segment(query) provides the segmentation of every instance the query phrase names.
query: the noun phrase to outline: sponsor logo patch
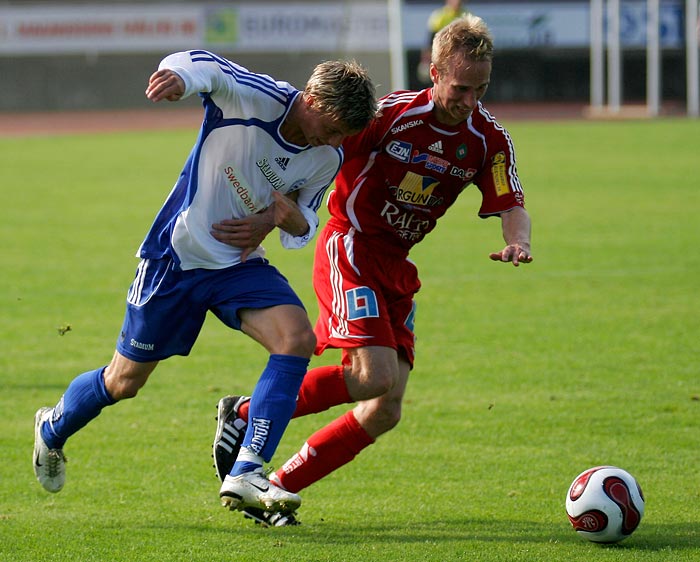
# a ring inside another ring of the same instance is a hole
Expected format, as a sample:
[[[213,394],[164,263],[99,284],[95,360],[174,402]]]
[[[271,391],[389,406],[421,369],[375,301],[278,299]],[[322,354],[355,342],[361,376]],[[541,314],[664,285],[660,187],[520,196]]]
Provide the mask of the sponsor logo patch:
[[[407,164],[410,160],[412,145],[413,144],[397,140],[393,140],[386,146],[386,151],[389,155],[398,160]]]
[[[423,119],[417,119],[419,120],[414,120],[397,126],[391,129],[391,134],[396,134],[403,131],[423,124]]]
[[[223,170],[231,188],[236,195],[241,201],[245,207],[253,213],[257,213],[260,209],[256,205],[252,198],[246,181],[237,174],[237,171],[231,166],[227,166]]]
[[[470,168],[466,170],[454,166],[450,170],[450,175],[453,176],[458,177],[467,181],[471,180],[474,176],[476,174],[477,170],[473,168]]]
[[[428,149],[434,152],[436,152],[440,154],[443,154],[443,149],[441,140],[438,140],[428,146]]]
[[[274,160],[279,166],[282,170],[286,170],[290,160],[290,158],[286,157],[276,157]]]
[[[412,205],[425,206],[437,206],[442,200],[432,194],[439,182],[433,178],[422,176],[409,171],[405,175],[400,184],[396,189],[395,196],[400,203],[407,203]]]
[[[265,178],[272,186],[275,190],[279,191],[286,185],[283,179],[279,176],[272,169],[266,157],[256,162],[257,167],[259,168]]]
[[[152,343],[145,343],[137,341],[136,340],[132,338],[129,343],[130,346],[135,348],[147,351],[153,351],[154,349],[154,344]]]
[[[432,155],[415,151],[412,160],[413,163],[419,163],[424,162],[425,168],[428,170],[436,171],[443,174],[447,169],[450,163],[446,160],[437,156]]]
[[[259,455],[265,446],[269,437],[272,420],[256,417],[252,419],[253,433],[253,437],[250,445],[248,446],[254,453]]]
[[[501,196],[510,192],[506,171],[505,156],[504,152],[500,151],[492,157],[492,166],[491,168],[494,186],[497,196]]]
[[[389,225],[395,229],[397,235],[403,239],[416,242],[421,240],[425,231],[430,227],[430,220],[418,216],[412,211],[401,208],[387,200],[383,209],[380,214],[386,220]]]

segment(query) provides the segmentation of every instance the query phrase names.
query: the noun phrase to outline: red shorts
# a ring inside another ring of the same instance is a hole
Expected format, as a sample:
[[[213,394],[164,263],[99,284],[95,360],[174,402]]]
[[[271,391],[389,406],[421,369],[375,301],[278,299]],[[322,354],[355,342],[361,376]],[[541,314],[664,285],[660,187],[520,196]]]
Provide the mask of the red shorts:
[[[403,255],[394,256],[377,248],[377,242],[373,241],[371,247],[352,229],[348,232],[342,232],[328,225],[320,233],[316,248],[313,273],[313,283],[319,306],[319,316],[315,329],[317,340],[316,354],[320,355],[327,347],[344,349],[371,346],[391,347],[404,354],[412,367],[414,359],[414,327],[415,305],[413,298],[420,288],[416,266]]]

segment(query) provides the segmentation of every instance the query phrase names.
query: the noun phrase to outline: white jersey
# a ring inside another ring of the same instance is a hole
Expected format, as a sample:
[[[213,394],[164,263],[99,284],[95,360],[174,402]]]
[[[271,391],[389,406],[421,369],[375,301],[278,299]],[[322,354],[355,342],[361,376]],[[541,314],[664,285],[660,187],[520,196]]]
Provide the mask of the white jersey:
[[[317,213],[325,192],[337,173],[343,160],[342,151],[329,146],[298,146],[287,142],[280,134],[280,127],[300,91],[285,82],[279,82],[266,75],[253,73],[230,61],[202,49],[171,54],[161,62],[160,67],[174,70],[184,81],[186,88],[183,98],[198,93],[203,99],[205,114],[200,134],[180,176],[139,249],[138,257],[156,259],[170,255],[183,270],[198,268],[219,269],[240,263],[241,250],[217,241],[211,234],[212,225],[224,219],[241,218],[263,211],[273,202],[273,189],[283,194],[298,191],[297,203],[309,224],[309,232],[299,238],[280,230],[281,244],[287,248],[303,248],[315,234],[319,221]],[[250,257],[264,257],[262,245]]]

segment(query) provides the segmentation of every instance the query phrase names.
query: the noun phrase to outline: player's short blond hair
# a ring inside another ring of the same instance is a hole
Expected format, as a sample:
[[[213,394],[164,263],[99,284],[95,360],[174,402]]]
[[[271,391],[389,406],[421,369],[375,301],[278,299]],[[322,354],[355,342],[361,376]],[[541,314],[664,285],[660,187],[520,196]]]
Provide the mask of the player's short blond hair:
[[[361,65],[354,61],[341,61],[337,60],[322,62],[316,66],[304,89],[305,94],[312,96],[314,105],[318,110],[334,117],[345,124],[352,130],[358,131],[364,128],[376,116],[377,110],[375,87],[366,70]]]
[[[431,61],[439,73],[445,73],[454,56],[477,61],[491,61],[493,56],[493,39],[485,22],[477,16],[470,13],[462,17],[458,18],[438,32],[434,37],[432,45]]]

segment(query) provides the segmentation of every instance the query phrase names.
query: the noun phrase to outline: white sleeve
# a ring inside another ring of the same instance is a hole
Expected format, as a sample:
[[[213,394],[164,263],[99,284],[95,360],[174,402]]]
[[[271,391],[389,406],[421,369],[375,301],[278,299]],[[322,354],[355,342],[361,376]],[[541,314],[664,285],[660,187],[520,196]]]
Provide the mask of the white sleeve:
[[[302,236],[294,236],[280,229],[280,241],[285,249],[297,249],[306,246],[313,238],[318,230],[319,222],[318,211],[323,203],[325,194],[337,175],[344,158],[342,149],[336,149],[329,146],[312,148],[314,152],[313,162],[309,165],[309,169],[315,169],[316,173],[308,179],[308,183],[299,189],[296,203],[304,216],[309,227],[308,232]]]
[[[300,210],[304,216],[309,226],[309,229],[307,233],[301,236],[294,236],[285,231],[280,229],[280,241],[283,247],[287,249],[300,249],[307,245],[314,237],[319,225],[319,219],[317,213],[311,208],[304,206],[299,206]]]
[[[283,247],[287,249],[298,249],[307,245],[314,237],[318,229],[319,223],[318,210],[323,202],[325,193],[335,177],[339,164],[335,162],[326,169],[321,176],[316,179],[317,183],[313,186],[305,186],[298,191],[297,205],[304,216],[307,222],[309,229],[307,233],[301,236],[294,236],[280,229],[280,240]]]
[[[192,61],[192,55],[190,51],[174,53],[164,58],[159,65],[159,69],[167,68],[177,73],[183,80],[185,84],[185,91],[182,97],[183,99],[194,94],[216,92],[226,83],[224,74],[219,64],[209,57],[209,60],[198,60],[196,66]]]

